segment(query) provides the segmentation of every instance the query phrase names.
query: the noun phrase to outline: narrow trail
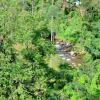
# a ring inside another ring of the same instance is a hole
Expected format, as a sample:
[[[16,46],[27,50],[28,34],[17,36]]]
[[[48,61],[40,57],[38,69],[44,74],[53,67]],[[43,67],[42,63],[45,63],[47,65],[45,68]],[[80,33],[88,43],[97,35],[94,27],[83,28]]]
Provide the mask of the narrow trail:
[[[67,42],[63,42],[59,41],[61,42],[56,42],[55,46],[56,50],[56,52],[61,58],[62,59],[66,61],[68,63],[74,67],[80,66],[82,63],[82,57],[80,55],[76,55],[74,51],[72,51],[72,44]]]

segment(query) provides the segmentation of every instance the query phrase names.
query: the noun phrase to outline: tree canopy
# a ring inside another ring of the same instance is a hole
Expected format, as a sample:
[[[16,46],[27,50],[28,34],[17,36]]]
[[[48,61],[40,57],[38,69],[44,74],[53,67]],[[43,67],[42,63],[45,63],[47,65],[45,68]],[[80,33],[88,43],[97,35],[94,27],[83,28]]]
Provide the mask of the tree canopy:
[[[100,100],[100,0],[78,0],[81,2],[79,5],[75,5],[73,0],[0,0],[0,100]],[[70,42],[73,46],[72,49],[77,53],[82,56],[82,61],[83,63],[79,66],[74,67],[70,64],[64,61],[56,54],[56,50],[54,41],[51,41],[55,32],[56,34],[55,38],[58,40]]]

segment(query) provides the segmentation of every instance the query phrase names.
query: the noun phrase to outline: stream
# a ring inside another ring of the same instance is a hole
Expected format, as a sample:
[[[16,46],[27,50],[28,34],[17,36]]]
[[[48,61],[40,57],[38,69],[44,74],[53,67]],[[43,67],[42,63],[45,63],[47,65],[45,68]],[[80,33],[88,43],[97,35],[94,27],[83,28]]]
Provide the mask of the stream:
[[[55,43],[56,52],[61,58],[62,59],[66,62],[70,64],[71,66],[76,67],[81,65],[82,63],[82,57],[79,55],[74,53],[76,52],[72,51],[72,44],[67,42],[62,42],[60,41]]]

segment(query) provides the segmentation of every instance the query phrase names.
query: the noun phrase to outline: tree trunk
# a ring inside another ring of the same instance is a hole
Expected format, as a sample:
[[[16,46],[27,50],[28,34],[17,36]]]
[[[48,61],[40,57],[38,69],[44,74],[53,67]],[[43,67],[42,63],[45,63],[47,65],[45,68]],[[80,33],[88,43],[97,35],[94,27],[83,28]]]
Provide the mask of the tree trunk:
[[[34,0],[32,0],[32,16],[34,12],[34,8],[35,4]]]
[[[53,15],[51,18],[51,41],[53,41]]]
[[[53,41],[53,23],[54,19],[52,14],[51,19],[51,41]],[[54,3],[54,0],[52,0],[52,7]]]
[[[63,0],[62,5],[62,11],[65,11],[66,5],[66,0]]]

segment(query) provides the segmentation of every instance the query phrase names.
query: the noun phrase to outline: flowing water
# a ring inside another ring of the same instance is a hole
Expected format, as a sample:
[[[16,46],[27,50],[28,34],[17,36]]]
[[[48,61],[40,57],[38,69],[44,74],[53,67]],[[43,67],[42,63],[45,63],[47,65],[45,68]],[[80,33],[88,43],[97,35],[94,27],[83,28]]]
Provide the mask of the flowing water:
[[[55,46],[56,50],[56,52],[61,58],[62,59],[66,61],[66,62],[70,64],[74,67],[75,66],[80,66],[82,63],[82,56],[80,55],[76,55],[74,51],[72,51],[72,44],[67,42],[56,42]]]

